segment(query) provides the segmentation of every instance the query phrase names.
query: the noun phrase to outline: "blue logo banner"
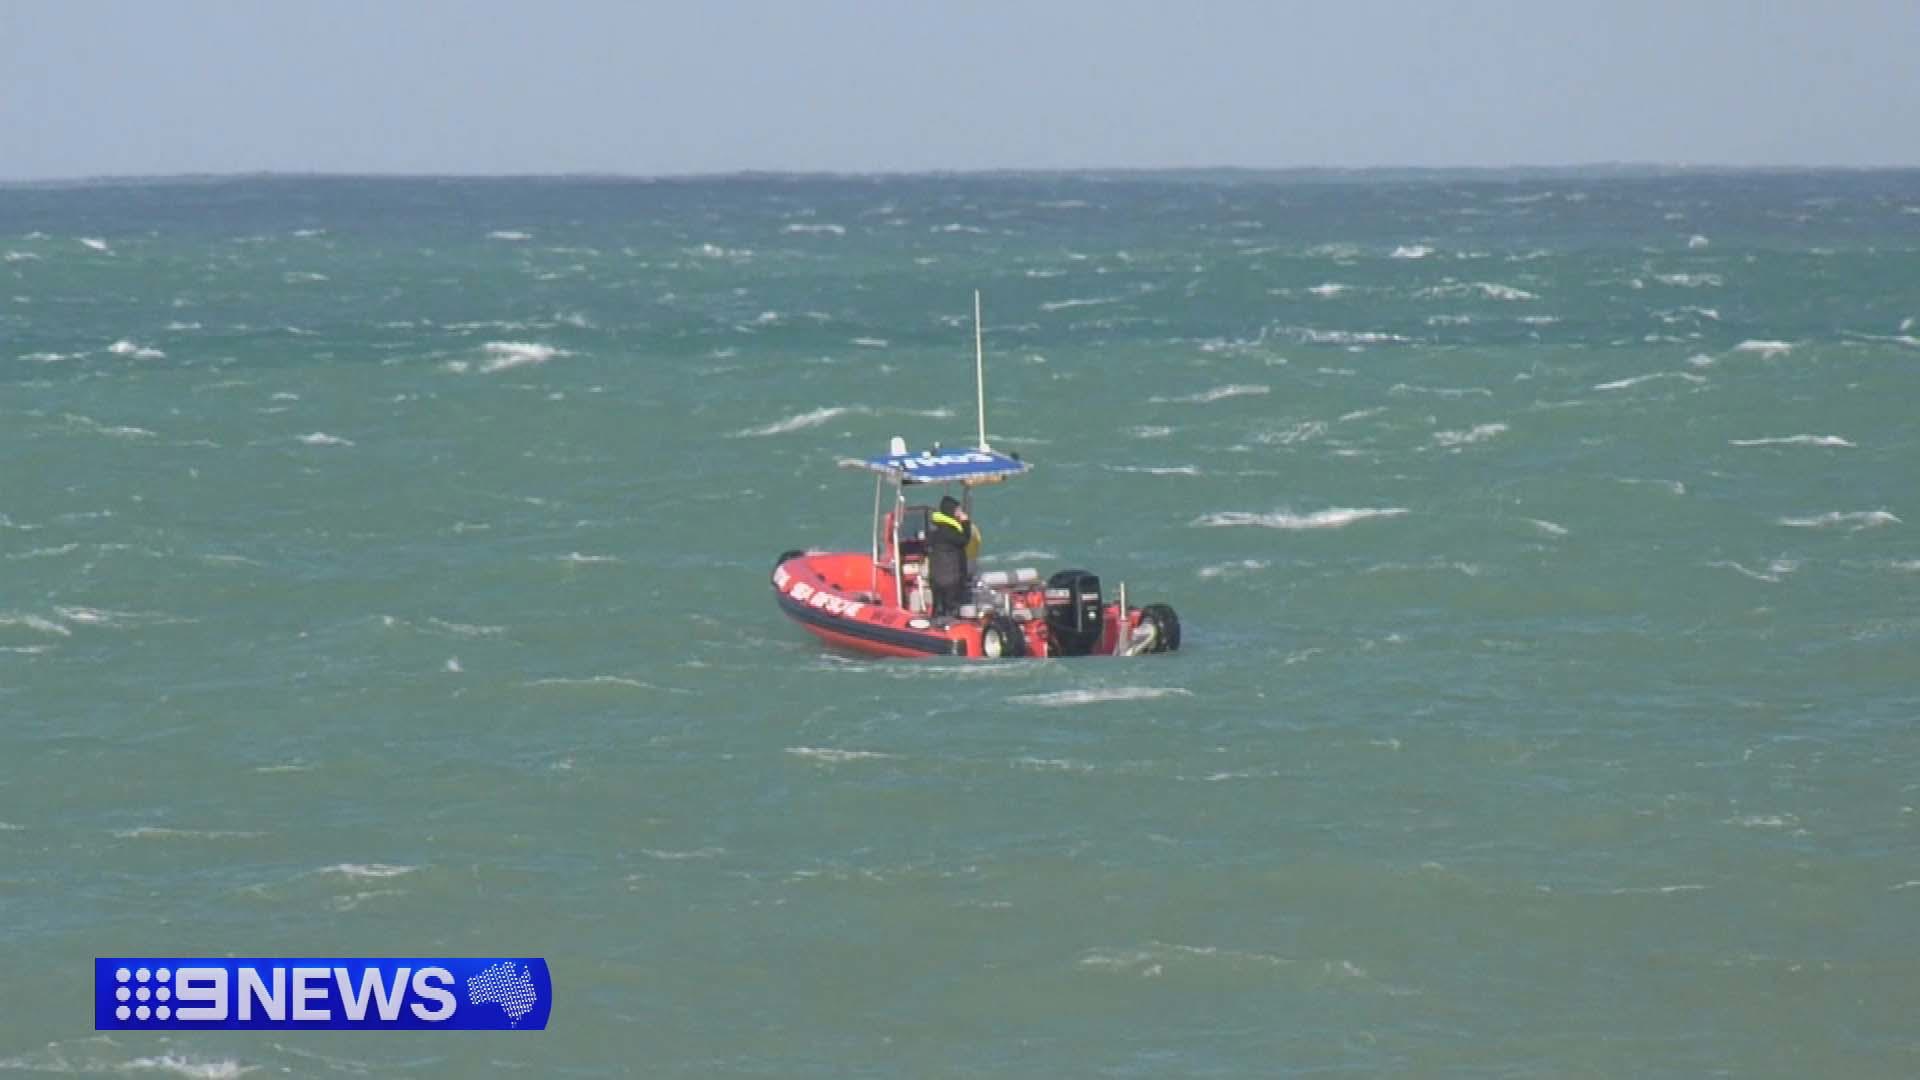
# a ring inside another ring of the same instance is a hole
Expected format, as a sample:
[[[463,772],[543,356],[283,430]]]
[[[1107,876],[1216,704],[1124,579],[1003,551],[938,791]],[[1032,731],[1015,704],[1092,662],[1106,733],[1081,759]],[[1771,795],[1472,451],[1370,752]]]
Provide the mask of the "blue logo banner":
[[[544,1030],[552,1009],[552,988],[546,961],[538,958],[242,958],[110,957],[95,959],[95,1030]]]

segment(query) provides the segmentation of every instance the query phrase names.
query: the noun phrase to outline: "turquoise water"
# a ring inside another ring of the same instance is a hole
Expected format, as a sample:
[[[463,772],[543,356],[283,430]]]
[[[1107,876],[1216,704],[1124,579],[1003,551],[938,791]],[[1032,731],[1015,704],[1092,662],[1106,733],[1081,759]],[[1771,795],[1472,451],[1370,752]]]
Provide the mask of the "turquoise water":
[[[1908,1076],[1920,1071],[1920,614],[1920,424],[1920,177],[1914,173],[1618,177],[990,177],[633,182],[280,179],[0,189],[0,951],[0,1071],[119,1075],[1121,1075]],[[971,289],[985,292],[990,429],[1036,470],[979,498],[991,566],[1086,567],[1182,614],[1186,647],[1170,657],[992,665],[863,661],[830,655],[776,613],[765,576],[782,549],[863,544],[872,487],[832,465],[899,435],[958,444],[971,436]],[[164,954],[545,955],[556,980],[552,1027],[542,1035],[93,1034],[91,957]]]

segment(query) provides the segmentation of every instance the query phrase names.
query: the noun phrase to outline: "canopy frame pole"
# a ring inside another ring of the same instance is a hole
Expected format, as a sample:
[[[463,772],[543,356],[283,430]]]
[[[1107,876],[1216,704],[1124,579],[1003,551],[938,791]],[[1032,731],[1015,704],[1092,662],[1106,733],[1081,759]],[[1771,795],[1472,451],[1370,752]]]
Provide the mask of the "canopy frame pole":
[[[984,413],[984,357],[980,291],[976,289],[974,293],[974,314],[976,345],[976,394],[978,430],[978,448],[983,451],[989,450]]]

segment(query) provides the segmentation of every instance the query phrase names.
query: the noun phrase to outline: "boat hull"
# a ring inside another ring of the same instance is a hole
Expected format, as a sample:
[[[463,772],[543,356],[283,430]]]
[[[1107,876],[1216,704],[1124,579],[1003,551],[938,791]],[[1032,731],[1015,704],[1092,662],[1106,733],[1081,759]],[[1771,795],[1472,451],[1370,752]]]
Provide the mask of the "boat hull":
[[[901,607],[896,601],[896,586],[890,568],[875,565],[865,553],[801,552],[782,558],[773,569],[771,584],[780,610],[805,630],[832,648],[865,655],[904,658],[952,657],[980,659],[1057,656],[1045,620],[1038,618],[1019,620],[989,613],[977,618],[936,618]],[[1142,611],[1108,603],[1104,608],[1103,631],[1089,654],[1112,654],[1141,623]],[[1038,609],[1042,591],[1036,586],[1024,594]]]

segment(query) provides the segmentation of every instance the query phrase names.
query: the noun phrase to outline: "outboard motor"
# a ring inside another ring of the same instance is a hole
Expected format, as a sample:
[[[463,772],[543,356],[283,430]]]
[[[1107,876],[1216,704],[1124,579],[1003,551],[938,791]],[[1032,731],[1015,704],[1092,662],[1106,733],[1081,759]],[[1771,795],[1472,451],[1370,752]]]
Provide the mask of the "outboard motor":
[[[1097,647],[1102,637],[1104,608],[1098,576],[1078,569],[1057,572],[1049,578],[1045,590],[1046,620],[1053,644],[1053,654],[1063,656],[1086,656]]]

